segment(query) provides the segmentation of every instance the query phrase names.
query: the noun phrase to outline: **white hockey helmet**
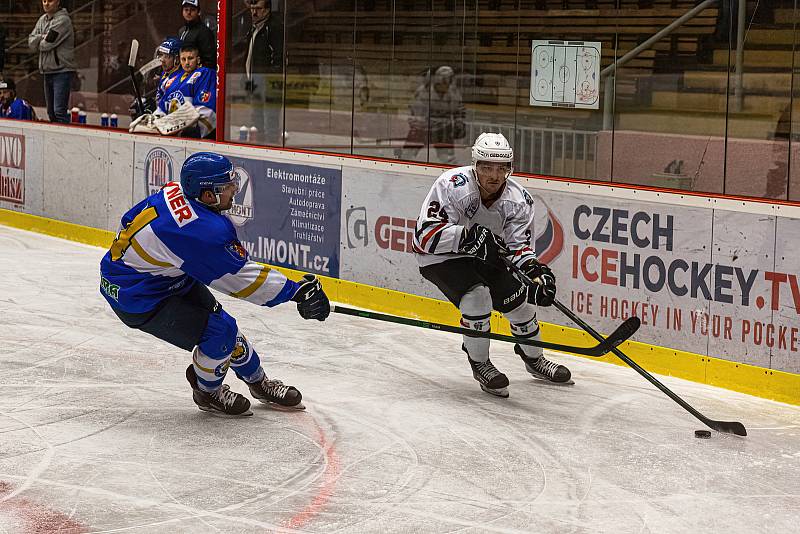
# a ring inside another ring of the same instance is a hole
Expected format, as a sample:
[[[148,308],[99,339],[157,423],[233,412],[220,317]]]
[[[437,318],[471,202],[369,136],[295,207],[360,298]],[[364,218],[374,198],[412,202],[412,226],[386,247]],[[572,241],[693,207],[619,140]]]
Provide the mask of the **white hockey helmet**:
[[[479,162],[486,162],[507,163],[513,166],[513,150],[505,137],[499,133],[488,133],[484,132],[479,135],[472,148],[472,162],[474,167]]]

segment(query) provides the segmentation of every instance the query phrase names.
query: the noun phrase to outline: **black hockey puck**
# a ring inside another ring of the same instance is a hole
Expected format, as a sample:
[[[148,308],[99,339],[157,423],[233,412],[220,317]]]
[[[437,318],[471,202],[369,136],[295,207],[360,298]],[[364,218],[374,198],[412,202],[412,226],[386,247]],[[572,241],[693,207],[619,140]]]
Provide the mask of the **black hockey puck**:
[[[711,436],[711,432],[708,430],[696,430],[694,434],[696,438],[709,439]]]

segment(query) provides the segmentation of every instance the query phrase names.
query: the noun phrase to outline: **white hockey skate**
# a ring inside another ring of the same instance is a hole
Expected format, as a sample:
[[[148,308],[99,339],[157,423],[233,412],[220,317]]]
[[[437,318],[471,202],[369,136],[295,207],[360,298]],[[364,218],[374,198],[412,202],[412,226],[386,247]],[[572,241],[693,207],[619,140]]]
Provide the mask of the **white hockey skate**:
[[[534,360],[526,355],[518,343],[515,347],[515,351],[521,358],[525,364],[526,370],[535,378],[559,385],[572,385],[575,383],[571,379],[571,372],[564,366],[547,360],[543,355]]]

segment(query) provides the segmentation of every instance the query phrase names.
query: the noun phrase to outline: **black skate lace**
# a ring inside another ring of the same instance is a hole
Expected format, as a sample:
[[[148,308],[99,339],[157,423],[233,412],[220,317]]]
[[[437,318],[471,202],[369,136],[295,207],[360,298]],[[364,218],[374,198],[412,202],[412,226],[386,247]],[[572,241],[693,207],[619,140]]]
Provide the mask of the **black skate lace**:
[[[552,378],[558,368],[559,364],[549,361],[543,356],[541,356],[534,365],[534,368],[540,372]]]
[[[286,395],[290,388],[290,387],[285,385],[279,380],[269,380],[265,380],[266,384],[264,389],[274,396],[274,397],[283,399]]]
[[[216,391],[213,395],[216,399],[222,403],[225,407],[229,407],[233,405],[238,395],[235,392],[231,391],[228,385],[224,385]]]
[[[500,373],[497,369],[491,362],[487,360],[486,362],[476,362],[476,366],[478,371],[483,377],[489,381],[500,374]]]

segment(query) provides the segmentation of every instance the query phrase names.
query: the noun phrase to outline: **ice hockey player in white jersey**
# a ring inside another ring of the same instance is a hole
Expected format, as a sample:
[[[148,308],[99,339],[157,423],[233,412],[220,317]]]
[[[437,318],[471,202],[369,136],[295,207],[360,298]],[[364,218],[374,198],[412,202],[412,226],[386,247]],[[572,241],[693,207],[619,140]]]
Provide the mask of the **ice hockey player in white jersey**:
[[[537,306],[548,306],[553,303],[556,292],[555,276],[547,266],[539,262],[531,246],[534,218],[534,202],[529,193],[511,178],[514,151],[501,133],[481,133],[472,149],[472,165],[447,170],[437,178],[424,202],[415,229],[414,248],[422,276],[432,282],[461,311],[461,326],[479,332],[489,332],[492,309],[502,313],[510,322],[513,335],[519,338],[540,339],[539,327],[536,316]],[[489,358],[489,338],[464,336],[462,348],[466,354],[474,376],[486,393],[508,398],[508,378],[493,365]],[[571,374],[567,368],[546,359],[541,348],[516,343],[515,351],[522,359],[528,372],[537,378],[559,383],[569,382]],[[527,274],[541,283],[530,289],[513,276],[500,256],[506,246],[511,252],[511,260]]]
[[[296,388],[268,378],[263,369],[257,352],[238,327],[235,319],[226,312],[206,286],[258,305],[271,307],[291,300],[296,302],[299,313],[305,319],[325,320],[330,312],[330,304],[318,280],[310,273],[298,282],[289,280],[281,273],[251,260],[237,237],[233,224],[222,212],[229,210],[238,187],[232,162],[222,155],[202,151],[187,158],[181,170],[180,183],[170,182],[159,191],[137,204],[122,217],[121,229],[101,262],[101,293],[124,324],[143,331],[193,353],[193,363],[186,369],[186,376],[193,390],[193,400],[201,410],[223,415],[252,415],[249,400],[222,384],[229,366],[247,385],[252,396],[262,402],[281,408],[303,409],[301,394]]]

